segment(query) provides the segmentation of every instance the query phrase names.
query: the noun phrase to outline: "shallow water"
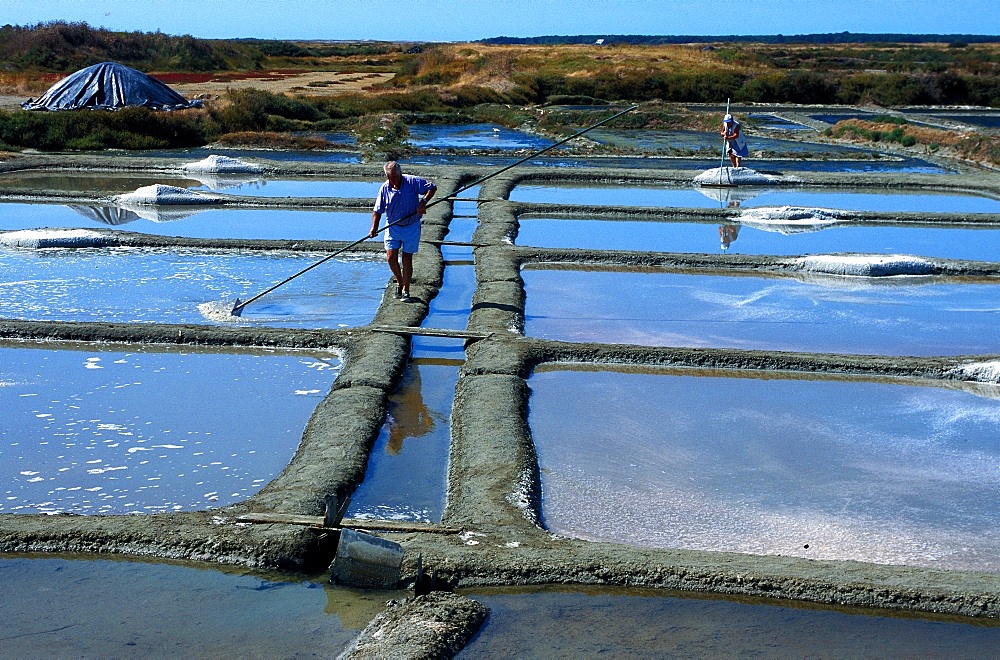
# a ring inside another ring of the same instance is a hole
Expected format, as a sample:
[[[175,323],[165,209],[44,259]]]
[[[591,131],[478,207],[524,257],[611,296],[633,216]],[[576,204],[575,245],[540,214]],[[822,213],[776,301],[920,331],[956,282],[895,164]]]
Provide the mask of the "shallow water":
[[[18,230],[44,228],[120,229],[124,231],[163,236],[179,236],[189,238],[214,238],[330,240],[354,241],[368,234],[371,222],[371,212],[337,212],[273,209],[200,209],[188,207],[182,211],[160,208],[132,210],[114,207],[68,206],[46,204],[0,203],[0,230]]]
[[[116,322],[213,323],[199,311],[198,305],[211,302],[235,303],[236,298],[245,300],[320,260],[324,255],[293,253],[241,253],[233,251],[209,251],[137,249],[65,249],[19,250],[0,250],[0,317],[31,320]],[[328,328],[360,326],[370,322],[380,303],[387,279],[383,261],[375,256],[334,259],[292,281],[245,308],[242,317],[231,321],[283,327]]]
[[[519,184],[509,194],[510,201],[563,204],[653,207],[710,208],[747,208],[771,206],[794,206],[862,211],[928,212],[947,213],[1000,213],[1000,200],[966,193],[955,193],[883,191],[878,193],[834,191],[810,189],[751,187],[741,188],[738,202],[728,203],[720,200],[720,189],[691,187],[687,188],[669,188],[661,186],[562,186],[534,184]]]
[[[401,595],[344,590],[319,581],[230,573],[178,565],[107,560],[1,558],[0,583],[15,597],[0,600],[0,616],[4,620],[3,656],[24,658],[103,657],[113,658],[188,657],[290,657],[337,655],[383,608],[385,599]]]
[[[993,622],[962,623],[940,618],[904,618],[882,613],[819,609],[797,605],[779,605],[747,600],[740,602],[683,595],[581,589],[507,593],[497,590],[470,592],[468,596],[488,606],[491,611],[484,625],[458,658],[507,658],[514,657],[557,658],[612,657],[928,657],[980,657],[986,650],[1000,646],[1000,628]]]
[[[529,419],[541,469],[543,517],[548,528],[557,534],[637,545],[874,562],[950,569],[1000,571],[1000,389],[987,398],[960,390],[887,382],[789,379],[761,372],[728,377],[700,371],[623,372],[547,368],[532,375]]]
[[[246,173],[177,172],[173,174],[158,174],[63,172],[19,171],[0,174],[0,189],[40,189],[92,194],[102,192],[116,194],[131,192],[141,187],[159,184],[196,190],[220,192],[234,195],[264,197],[326,197],[349,198],[374,197],[382,181],[335,181],[316,178],[294,179],[267,179],[264,174]]]
[[[844,160],[804,160],[804,154],[802,158],[755,160],[745,159],[745,165],[760,170],[774,171],[849,172],[875,172],[953,174],[952,170],[917,159],[885,160],[850,159]],[[606,156],[580,157],[550,157],[546,154],[529,160],[518,167],[557,167],[570,169],[589,168],[603,168],[692,170],[692,179],[696,174],[719,166],[719,157],[671,157],[663,156],[633,157],[610,157]],[[521,159],[513,157],[481,155],[475,156],[424,154],[409,156],[400,162],[417,165],[471,166],[497,168],[506,167]]]
[[[816,130],[808,126],[785,119],[774,115],[766,114],[750,113],[749,117],[755,121],[758,128],[783,130],[806,131]]]
[[[741,254],[776,255],[824,254],[846,252],[886,254],[903,254],[927,257],[989,261],[1000,261],[1000,227],[960,227],[943,225],[931,227],[897,226],[855,226],[841,224],[805,226],[718,224],[686,222],[672,222],[577,220],[520,216],[516,244],[525,246],[606,250],[633,250],[696,253],[727,252]]]
[[[450,444],[450,427],[451,411],[460,362],[424,358],[411,361],[397,389],[389,398],[388,417],[373,447],[364,481],[353,494],[347,516],[355,518],[440,522],[445,506],[447,469]]]
[[[493,124],[484,123],[480,124],[445,125],[417,124],[409,126],[408,142],[420,148],[488,149],[511,150],[524,149],[530,151],[537,151],[553,144],[553,140]]]
[[[203,147],[187,149],[115,152],[118,155],[140,159],[153,158],[166,158],[187,159],[191,162],[200,161],[211,155],[221,155],[248,160],[261,159],[284,161],[325,162],[354,164],[362,162],[360,154],[356,152],[336,151],[319,151],[315,150],[301,151],[278,149],[224,149]]]
[[[526,293],[526,335],[535,337],[576,342],[630,343],[642,345],[727,348],[919,356],[1000,353],[1000,339],[996,332],[996,314],[1000,306],[1000,283],[954,283],[918,277],[864,278],[841,276],[785,278],[575,270],[546,270],[533,266],[522,271]]]
[[[395,393],[391,395],[387,419],[375,443],[364,480],[353,495],[348,516],[440,522],[446,505],[447,469],[450,447],[451,413],[458,373],[464,359],[464,341],[460,339],[413,336],[411,346],[411,361]],[[446,265],[441,292],[431,301],[428,315],[422,325],[426,328],[463,329],[467,327],[475,284],[474,267],[470,265]]]
[[[714,154],[717,163],[722,154],[722,139],[717,132],[641,130],[629,130],[598,128],[588,133],[587,137],[600,143],[625,148],[641,149],[645,151],[679,155],[689,153],[702,155],[706,152]],[[761,151],[774,155],[789,155],[799,157],[870,158],[875,152],[869,149],[847,146],[812,143],[763,137],[747,133],[747,140],[752,154]]]
[[[228,505],[255,494],[283,470],[297,448],[310,415],[329,390],[340,368],[339,358],[331,353],[258,351],[251,353],[195,352],[155,352],[143,346],[124,351],[104,344],[63,348],[0,347],[0,484],[0,512],[106,514],[201,510]]]

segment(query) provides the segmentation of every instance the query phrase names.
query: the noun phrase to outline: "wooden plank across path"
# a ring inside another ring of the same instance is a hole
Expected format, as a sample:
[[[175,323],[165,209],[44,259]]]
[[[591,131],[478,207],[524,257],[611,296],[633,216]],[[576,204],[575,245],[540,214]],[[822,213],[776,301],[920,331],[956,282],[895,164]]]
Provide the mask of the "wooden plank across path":
[[[359,530],[374,530],[404,532],[420,532],[446,534],[457,534],[461,532],[460,528],[451,527],[426,523],[390,521],[367,519],[354,519],[346,518],[341,521],[341,527]],[[239,522],[302,525],[322,528],[325,518],[321,516],[311,516],[295,514],[265,513],[242,514],[235,519]]]
[[[487,333],[481,332],[463,330],[443,329],[402,326],[372,326],[371,329],[378,332],[385,332],[398,334],[469,339],[486,339],[492,336],[492,332]]]

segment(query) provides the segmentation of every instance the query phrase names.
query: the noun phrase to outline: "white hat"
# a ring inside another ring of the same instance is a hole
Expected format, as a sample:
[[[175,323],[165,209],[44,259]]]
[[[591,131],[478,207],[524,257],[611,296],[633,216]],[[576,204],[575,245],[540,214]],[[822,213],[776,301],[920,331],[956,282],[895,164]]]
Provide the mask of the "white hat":
[[[733,121],[733,116],[730,114],[726,114],[724,117],[723,122],[725,123],[729,123]]]

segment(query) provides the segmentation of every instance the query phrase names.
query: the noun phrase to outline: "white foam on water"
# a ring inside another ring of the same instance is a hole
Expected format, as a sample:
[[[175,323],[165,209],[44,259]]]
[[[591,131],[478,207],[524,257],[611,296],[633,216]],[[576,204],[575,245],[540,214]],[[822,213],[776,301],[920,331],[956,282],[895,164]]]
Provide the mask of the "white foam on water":
[[[946,374],[958,376],[964,379],[984,383],[1000,384],[1000,361],[988,361],[965,364],[949,370]]]
[[[214,203],[218,201],[218,197],[178,187],[160,184],[155,184],[150,186],[140,187],[131,193],[127,193],[114,197],[114,202],[126,208],[132,205],[145,206],[166,205],[171,204],[184,205]]]
[[[260,173],[264,171],[263,167],[259,165],[246,162],[240,159],[227,156],[214,155],[210,155],[203,160],[182,165],[181,169],[192,172],[229,173]]]
[[[694,178],[694,182],[704,185],[762,185],[771,184],[778,181],[797,181],[793,178],[783,178],[758,172],[750,168],[742,167],[724,167],[708,169]]]
[[[9,247],[37,249],[48,248],[81,248],[106,246],[113,242],[113,238],[104,234],[83,229],[33,229],[27,230],[11,231],[0,233],[0,245]]]
[[[199,312],[209,321],[220,323],[238,323],[244,320],[240,316],[235,316],[232,312],[235,303],[231,303],[222,301],[213,301],[199,304],[198,307]]]
[[[868,277],[879,277],[901,275],[927,275],[933,271],[933,264],[926,259],[908,255],[812,255],[795,260],[802,271],[827,274]]]

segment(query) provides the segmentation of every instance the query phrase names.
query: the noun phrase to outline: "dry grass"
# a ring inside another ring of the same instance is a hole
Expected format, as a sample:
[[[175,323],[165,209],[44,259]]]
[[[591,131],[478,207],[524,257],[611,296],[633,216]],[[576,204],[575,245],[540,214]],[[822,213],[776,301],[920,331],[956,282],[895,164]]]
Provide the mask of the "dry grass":
[[[857,119],[849,119],[838,123],[834,128],[846,126],[853,126],[870,133],[876,131],[886,134],[902,127],[903,136],[911,136],[917,141],[913,146],[901,147],[921,154],[928,153],[936,153],[943,156],[955,157],[977,163],[995,166],[1000,165],[1000,136],[985,136],[973,131],[948,130],[909,124],[902,125],[891,123],[874,122]],[[850,132],[843,132],[838,139],[847,142],[869,142],[860,135]]]
[[[435,55],[424,57],[420,73],[427,73],[433,70],[457,74],[455,85],[477,85],[507,92],[512,86],[511,77],[518,72],[548,73],[577,77],[586,77],[609,73],[617,74],[640,71],[652,73],[687,73],[713,71],[747,73],[747,66],[725,63],[712,51],[703,51],[702,46],[688,45],[635,46],[629,45],[600,46],[590,45],[518,45],[455,44],[435,46]]]
[[[206,82],[180,83],[170,85],[174,90],[188,98],[218,97],[231,89],[253,88],[279,94],[314,96],[331,96],[343,93],[366,91],[374,85],[386,82],[393,77],[393,73],[344,73],[324,71],[309,71],[293,73],[276,73],[272,76],[264,77],[248,77],[240,79],[214,79]]]

